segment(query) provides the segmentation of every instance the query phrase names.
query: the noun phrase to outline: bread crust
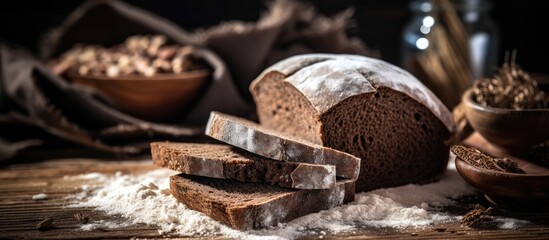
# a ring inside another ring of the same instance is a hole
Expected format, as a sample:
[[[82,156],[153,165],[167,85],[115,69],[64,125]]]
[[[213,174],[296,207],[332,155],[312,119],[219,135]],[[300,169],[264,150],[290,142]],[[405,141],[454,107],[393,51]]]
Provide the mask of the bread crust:
[[[294,162],[287,162],[275,161],[241,151],[228,145],[214,144],[154,142],[151,145],[151,150],[153,163],[157,166],[192,175],[224,179],[231,179],[243,182],[252,182],[263,183],[285,187],[300,189],[327,189],[334,188],[336,182],[335,167],[330,165],[311,164]]]
[[[334,189],[312,190],[297,190],[259,184],[238,182],[231,180],[224,180],[185,175],[181,174],[170,177],[170,189],[174,197],[190,208],[201,212],[233,228],[240,230],[273,226],[312,213],[328,209],[350,202],[354,200],[354,181],[350,180],[338,181]]]
[[[331,54],[306,54],[292,57],[277,63],[263,71],[250,85],[250,90],[253,94],[265,77],[270,77],[274,74],[279,74],[283,81],[289,83],[305,96],[320,115],[347,98],[362,94],[374,94],[379,87],[386,87],[406,94],[425,106],[444,123],[450,133],[454,131],[456,127],[449,111],[437,97],[415,77],[406,71],[400,68],[381,60],[357,55]]]
[[[212,112],[209,119],[206,129],[206,135],[253,153],[275,160],[307,163],[314,164],[325,164],[335,166],[337,176],[355,180],[357,179],[360,171],[360,159],[350,154],[298,139],[293,138],[272,130],[263,127],[256,123],[240,118],[217,112]]]

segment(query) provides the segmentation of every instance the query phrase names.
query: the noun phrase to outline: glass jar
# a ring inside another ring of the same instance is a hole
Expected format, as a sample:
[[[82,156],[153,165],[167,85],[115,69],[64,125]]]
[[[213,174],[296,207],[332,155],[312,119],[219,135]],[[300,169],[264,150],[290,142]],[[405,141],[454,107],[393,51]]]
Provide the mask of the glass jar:
[[[446,42],[455,43],[459,39],[451,35],[452,31],[452,25],[446,16],[456,16],[466,34],[463,39],[466,39],[466,48],[456,48],[459,49],[468,49],[467,57],[468,61],[464,61],[468,66],[468,86],[476,79],[491,75],[496,68],[499,39],[499,30],[489,14],[493,4],[487,0],[453,0],[443,1],[415,0],[410,3],[409,7],[412,12],[412,17],[405,27],[403,33],[401,55],[401,65],[421,80],[425,79],[425,67],[418,69],[418,65],[423,65],[421,55],[435,44],[439,44],[437,51],[443,52],[448,49],[443,47]],[[444,25],[446,34],[445,39],[440,39],[440,34],[435,34],[433,30],[439,24]],[[454,76],[457,71],[439,71],[438,74],[431,74],[431,76]],[[453,61],[458,58],[447,57],[455,55],[441,54],[439,62]],[[453,100],[443,101],[449,107],[455,104],[456,99],[454,95]],[[461,86],[457,92],[464,92],[463,84],[454,86]],[[438,95],[448,93],[436,93],[437,87],[431,89]],[[450,14],[441,11],[452,11]],[[431,88],[433,84],[425,84]],[[459,50],[452,53],[460,53]],[[440,3],[450,3],[445,5]]]
[[[412,13],[412,17],[404,29],[402,41],[401,58],[401,65],[420,80],[438,96],[449,109],[453,109],[461,100],[462,93],[471,86],[473,80],[488,76],[496,69],[499,32],[496,25],[489,15],[492,4],[487,0],[413,0],[409,6]]]

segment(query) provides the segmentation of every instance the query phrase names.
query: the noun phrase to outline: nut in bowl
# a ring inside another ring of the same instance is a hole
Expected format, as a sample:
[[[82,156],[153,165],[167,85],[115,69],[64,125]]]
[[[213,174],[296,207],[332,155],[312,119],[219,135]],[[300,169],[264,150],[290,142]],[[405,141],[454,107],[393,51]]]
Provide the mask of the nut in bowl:
[[[505,63],[492,78],[481,79],[475,82],[474,86],[463,94],[462,101],[465,111],[465,116],[470,125],[486,139],[491,143],[499,148],[498,151],[515,155],[522,155],[535,146],[549,140],[549,95],[544,88],[549,86],[543,83],[539,77],[533,78],[514,63]]]
[[[145,120],[164,122],[172,120],[191,106],[210,78],[211,72],[204,61],[196,56],[194,47],[172,44],[168,46],[166,37],[161,35],[136,35],[130,37],[122,44],[107,48],[94,45],[76,45],[70,50],[63,54],[59,60],[52,68],[53,72],[59,74],[64,73],[72,82],[94,88],[109,100],[113,106],[123,112]]]

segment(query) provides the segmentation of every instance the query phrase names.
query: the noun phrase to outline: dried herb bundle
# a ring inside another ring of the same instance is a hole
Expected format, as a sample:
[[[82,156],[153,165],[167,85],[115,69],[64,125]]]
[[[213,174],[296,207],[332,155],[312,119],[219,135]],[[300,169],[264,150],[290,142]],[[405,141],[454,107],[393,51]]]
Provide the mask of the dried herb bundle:
[[[461,159],[471,165],[491,170],[512,173],[525,174],[524,170],[518,167],[517,163],[507,158],[497,158],[490,156],[484,154],[477,149],[469,147],[459,145],[455,145],[451,147],[451,151]]]
[[[489,219],[489,215],[491,214],[492,208],[493,207],[486,208],[478,204],[477,204],[474,209],[464,215],[462,219],[461,224],[469,227],[477,227],[483,222],[484,222]]]
[[[59,62],[52,67],[52,71],[57,74],[61,74],[67,70],[73,69],[81,75],[105,75],[109,77],[115,77],[133,74],[138,74],[151,77],[157,73],[181,73],[181,72],[204,68],[204,63],[193,55],[195,49],[191,46],[167,45],[167,38],[162,35],[136,35],[128,38],[123,44],[108,48],[96,45],[87,45],[77,44],[73,48],[62,55]]]
[[[473,97],[475,101],[483,106],[487,106],[501,108],[518,109],[532,109],[549,108],[549,94],[547,94],[538,87],[538,82],[516,64],[514,58],[517,56],[513,52],[513,60],[504,62],[504,64],[492,78],[483,79],[476,81],[473,87]]]

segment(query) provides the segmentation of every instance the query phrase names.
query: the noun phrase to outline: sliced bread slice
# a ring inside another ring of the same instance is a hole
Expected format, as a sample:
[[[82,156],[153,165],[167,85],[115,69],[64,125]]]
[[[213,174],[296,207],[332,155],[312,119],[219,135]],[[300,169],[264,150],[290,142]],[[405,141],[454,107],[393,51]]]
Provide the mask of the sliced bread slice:
[[[336,182],[335,167],[330,165],[313,164],[277,161],[258,156],[228,145],[214,144],[184,143],[160,142],[152,142],[151,147],[152,159],[154,164],[160,167],[166,168],[187,174],[224,179],[232,179],[244,182],[261,182],[286,187],[301,189],[325,189],[334,188]]]
[[[206,135],[256,154],[275,160],[297,162],[334,165],[336,168],[336,175],[342,177],[357,180],[360,169],[360,159],[350,154],[309,142],[290,137],[289,136],[266,128],[256,123],[240,118],[217,112],[211,112],[209,120],[206,129]]]
[[[354,200],[355,185],[353,180],[338,181],[335,188],[319,190],[300,190],[285,188],[269,185],[253,183],[245,183],[232,180],[227,180],[181,174],[170,177],[170,188],[173,196],[190,208],[201,212],[235,229],[247,229],[271,226],[297,218],[304,215],[328,209]]]

